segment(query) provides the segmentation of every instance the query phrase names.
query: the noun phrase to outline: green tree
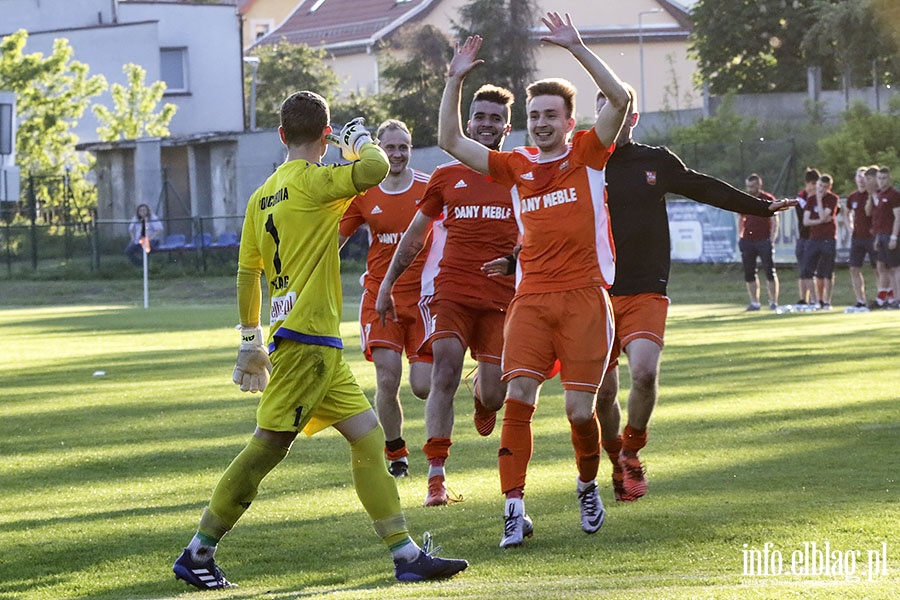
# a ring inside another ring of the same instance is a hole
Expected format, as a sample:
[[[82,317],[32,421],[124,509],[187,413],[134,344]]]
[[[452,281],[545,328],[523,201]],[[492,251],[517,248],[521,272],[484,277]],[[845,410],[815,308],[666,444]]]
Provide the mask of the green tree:
[[[815,12],[811,6],[818,0],[698,0],[691,12],[693,27],[690,39],[689,55],[698,61],[699,82],[708,80],[712,94],[803,91],[806,85],[806,65],[801,56],[800,47],[804,33],[814,24]],[[822,65],[827,78],[831,65]]]
[[[66,39],[55,39],[52,53],[46,57],[40,52],[25,54],[24,49],[29,35],[24,29],[0,39],[0,88],[16,93],[18,126],[16,141],[16,160],[24,175],[68,175],[71,188],[71,197],[65,198],[49,194],[47,186],[40,184],[34,188],[39,201],[44,207],[54,209],[66,204],[72,213],[66,217],[85,218],[96,203],[95,188],[84,180],[91,165],[90,157],[82,159],[75,148],[79,138],[72,130],[91,102],[91,98],[103,92],[107,85],[105,78],[99,75],[90,76],[88,66],[72,59],[73,50]]]
[[[460,22],[453,22],[453,29],[460,40],[464,40],[467,36],[479,34],[484,41],[478,56],[486,62],[484,66],[472,72],[466,79],[463,91],[463,98],[469,98],[477,88],[486,83],[503,86],[513,91],[518,101],[524,103],[526,86],[532,81],[535,72],[534,43],[531,36],[531,29],[539,25],[536,4],[533,0],[472,0],[459,9]],[[514,110],[512,123],[515,128],[525,128],[525,109]]]
[[[840,185],[834,186],[839,189],[855,189],[854,175],[858,166],[873,164],[888,166],[893,170],[900,169],[900,96],[893,96],[887,113],[876,113],[861,103],[856,103],[844,114],[842,123],[834,132],[820,139],[818,145],[821,160],[819,164],[822,169],[832,174]]]
[[[446,70],[452,51],[448,41],[441,31],[430,25],[403,29],[379,55],[384,64],[381,73],[383,80],[392,90],[386,97],[389,114],[406,122],[411,131],[414,144],[421,146],[435,145],[437,138],[438,110],[444,86]],[[395,56],[406,56],[400,60]]]
[[[128,81],[128,86],[116,83],[110,86],[115,110],[110,109],[103,105],[96,104],[91,108],[102,125],[96,130],[101,141],[112,141],[145,137],[161,137],[169,135],[168,125],[175,114],[177,106],[167,102],[159,111],[155,112],[166,88],[166,84],[160,80],[146,86],[146,71],[139,65],[128,63],[122,67]]]
[[[763,151],[759,137],[759,121],[742,117],[734,108],[734,96],[730,94],[724,97],[714,116],[700,120],[686,127],[677,127],[669,130],[668,146],[694,168],[713,175],[742,188],[745,177],[753,171],[763,174],[764,180],[769,181],[768,173],[777,171],[766,162],[776,157]]]
[[[80,119],[90,103],[91,98],[103,92],[107,86],[105,78],[100,75],[90,76],[88,66],[72,59],[73,51],[67,40],[62,38],[55,40],[52,53],[46,57],[41,53],[24,54],[28,33],[24,30],[20,30],[0,40],[0,89],[13,91],[17,96],[18,131],[17,136],[17,161],[23,171],[42,174],[59,174],[68,166],[79,171],[81,163],[75,150],[78,137],[71,129]]]
[[[304,44],[294,44],[282,40],[273,45],[262,45],[255,48],[252,54],[260,59],[257,72],[256,103],[256,126],[264,128],[278,126],[280,121],[280,108],[284,99],[296,91],[305,90],[313,91],[323,96],[331,103],[336,97],[339,85],[339,78],[325,62],[327,55],[324,50],[315,50]],[[248,94],[251,81],[249,69],[245,79],[245,87]]]
[[[717,107],[715,116],[699,120],[691,126],[674,129],[672,133],[673,143],[731,143],[743,141],[754,137],[758,129],[758,122],[754,119],[743,118],[734,108],[734,95],[725,95],[721,104]]]
[[[358,116],[363,116],[369,129],[374,129],[389,116],[385,98],[379,95],[369,95],[362,93],[351,92],[346,98],[339,98],[330,104],[332,123],[339,125],[345,123]]]
[[[881,65],[878,77],[881,81],[895,79],[900,60],[897,53],[898,47],[885,24],[884,16],[876,11],[880,8],[870,0],[848,0],[828,1],[820,0],[813,7],[815,17],[813,23],[803,37],[801,48],[808,63],[818,65],[833,64],[837,73],[841,75],[841,84],[845,87],[872,85],[873,65]]]

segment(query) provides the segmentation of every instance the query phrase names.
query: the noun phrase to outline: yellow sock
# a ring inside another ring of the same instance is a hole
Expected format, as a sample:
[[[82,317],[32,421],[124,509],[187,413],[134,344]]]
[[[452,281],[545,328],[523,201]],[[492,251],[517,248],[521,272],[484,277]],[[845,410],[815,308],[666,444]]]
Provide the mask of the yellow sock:
[[[253,436],[248,444],[231,463],[220,479],[212,495],[208,509],[204,511],[198,532],[215,539],[220,539],[229,531],[248,508],[257,494],[259,484],[266,475],[285,458],[289,449],[272,444]]]
[[[383,431],[380,425],[351,444],[351,467],[354,486],[360,500],[373,522],[375,530],[390,548],[408,539],[409,535],[402,509],[395,479],[388,473],[383,456]]]

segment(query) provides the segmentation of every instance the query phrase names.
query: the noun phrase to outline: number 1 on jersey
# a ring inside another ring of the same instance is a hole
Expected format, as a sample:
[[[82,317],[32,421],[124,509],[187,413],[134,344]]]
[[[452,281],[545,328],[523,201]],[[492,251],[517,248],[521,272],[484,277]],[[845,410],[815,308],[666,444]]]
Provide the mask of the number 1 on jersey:
[[[278,232],[275,226],[272,213],[270,213],[266,222],[265,227],[266,232],[272,236],[276,246],[275,253],[273,259],[273,264],[277,275],[281,273],[281,262],[279,254],[279,247],[280,241]]]

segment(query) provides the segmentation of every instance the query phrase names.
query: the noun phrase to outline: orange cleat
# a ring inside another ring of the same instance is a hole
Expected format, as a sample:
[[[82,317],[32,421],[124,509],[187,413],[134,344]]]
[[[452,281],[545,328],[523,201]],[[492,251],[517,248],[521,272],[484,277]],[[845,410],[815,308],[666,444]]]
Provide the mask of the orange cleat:
[[[624,473],[624,478],[623,483],[626,496],[622,501],[633,501],[645,495],[647,491],[647,483],[643,466],[636,452],[632,451],[622,450],[619,456],[619,463]]]

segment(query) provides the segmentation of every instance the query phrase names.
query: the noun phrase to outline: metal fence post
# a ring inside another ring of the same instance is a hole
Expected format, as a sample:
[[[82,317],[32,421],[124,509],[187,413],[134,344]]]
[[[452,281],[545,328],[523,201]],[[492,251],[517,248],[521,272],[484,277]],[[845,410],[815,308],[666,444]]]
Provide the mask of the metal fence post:
[[[37,220],[36,200],[35,185],[35,178],[33,173],[29,173],[29,199],[30,205],[29,214],[31,222],[32,267],[35,272],[38,268],[38,251],[37,228],[36,220]]]

